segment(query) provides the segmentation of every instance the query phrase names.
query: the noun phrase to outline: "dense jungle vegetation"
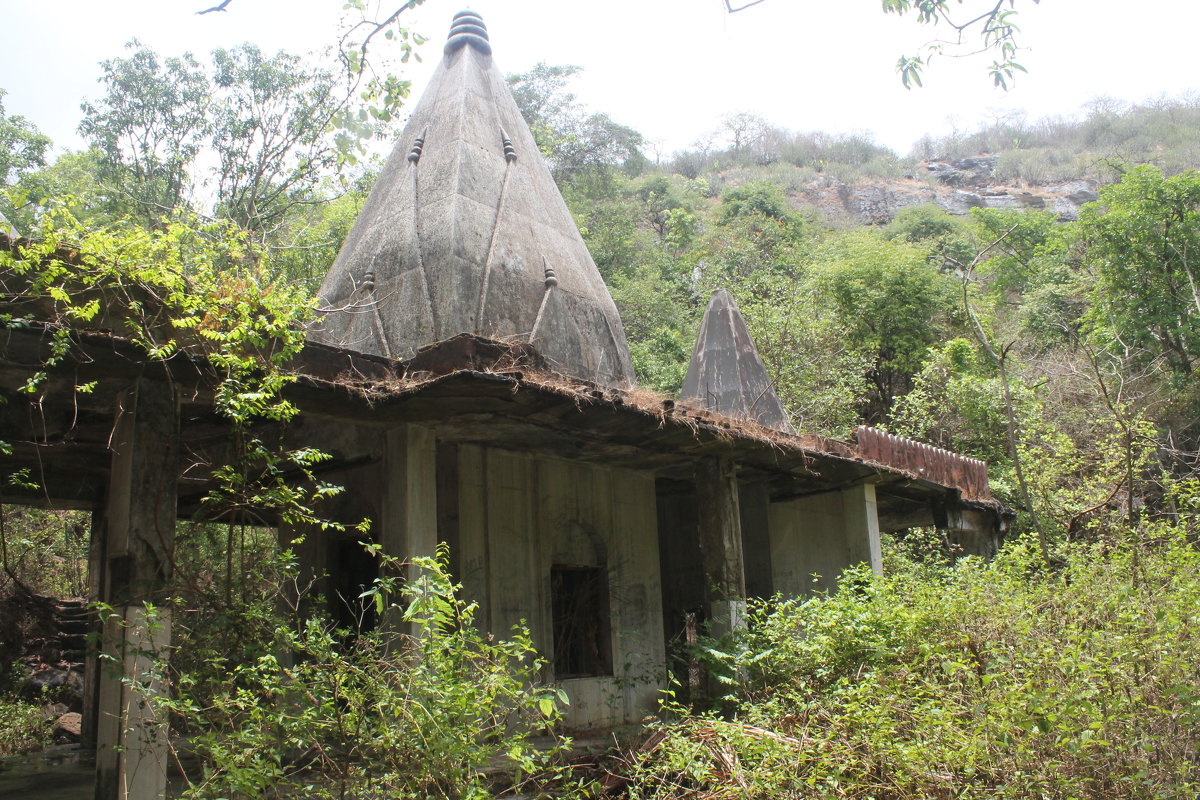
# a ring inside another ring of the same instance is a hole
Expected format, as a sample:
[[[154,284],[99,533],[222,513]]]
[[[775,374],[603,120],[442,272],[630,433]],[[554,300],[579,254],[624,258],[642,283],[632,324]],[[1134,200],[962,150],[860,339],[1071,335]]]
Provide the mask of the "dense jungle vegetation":
[[[1131,106],[1103,100],[1080,119],[1004,121],[896,154],[862,137],[786,131],[752,115],[735,115],[689,150],[652,160],[640,134],[571,95],[573,67],[541,65],[509,81],[621,312],[641,384],[669,393],[679,390],[709,292],[725,287],[734,294],[797,429],[843,438],[863,422],[988,461],[993,494],[1021,513],[1005,549],[993,563],[958,558],[932,530],[887,541],[887,576],[851,575],[836,596],[758,603],[744,634],[703,643],[697,652],[720,678],[708,706],[683,708],[668,694],[653,733],[606,757],[605,772],[571,763],[560,745],[534,747],[533,736],[551,733],[563,697],[536,682],[539,659],[523,630],[499,640],[479,636],[441,561],[430,561],[416,585],[386,579],[362,600],[423,630],[420,656],[405,660],[381,633],[352,637],[316,617],[298,624],[278,600],[295,567],[270,530],[197,524],[182,531],[170,713],[205,769],[186,789],[189,797],[323,797],[368,790],[394,797],[484,797],[499,787],[486,769],[499,754],[516,775],[504,789],[582,796],[677,797],[1187,797],[1200,784],[1200,554],[1196,549],[1200,438],[1200,172],[1200,101],[1189,97]],[[253,343],[268,333],[298,347],[313,295],[380,167],[355,149],[359,136],[393,132],[388,113],[348,115],[338,76],[287,54],[268,55],[251,46],[215,51],[209,60],[163,56],[134,43],[127,55],[104,62],[101,96],[84,106],[80,130],[90,148],[50,158],[50,142],[27,120],[0,111],[0,212],[19,232],[50,244],[0,256],[0,269],[26,272],[69,320],[97,313],[69,296],[66,286],[107,281],[165,286],[181,328],[208,331],[194,344],[227,378],[221,413],[248,431],[256,418],[288,419],[286,362],[258,363]],[[871,227],[797,202],[800,188],[923,178],[922,161],[996,155],[995,178],[1017,185],[1090,178],[1100,194],[1071,222],[1046,211],[975,210],[959,217],[933,205],[903,208],[888,223]],[[4,593],[83,594],[88,522],[72,513],[36,514],[8,507],[0,515]],[[47,735],[36,702],[18,697],[19,674],[0,664],[0,755],[42,745]],[[317,516],[326,486],[297,491],[273,477],[254,485],[230,483],[224,501]],[[278,452],[248,435],[248,460],[311,466],[320,454]],[[90,255],[88,274],[73,274],[50,256],[59,241]],[[149,357],[168,357],[179,344],[143,339]]]

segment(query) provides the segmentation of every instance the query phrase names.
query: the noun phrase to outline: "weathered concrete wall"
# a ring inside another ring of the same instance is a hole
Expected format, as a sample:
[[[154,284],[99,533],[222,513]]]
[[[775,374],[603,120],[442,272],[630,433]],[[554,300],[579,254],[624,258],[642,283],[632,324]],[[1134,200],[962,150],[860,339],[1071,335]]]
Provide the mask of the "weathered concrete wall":
[[[654,480],[650,472],[608,468],[469,444],[438,441],[432,429],[409,423],[383,435],[346,426],[317,435],[323,448],[357,460],[357,466],[329,473],[328,479],[346,485],[343,516],[375,511],[373,535],[388,553],[401,557],[432,554],[439,540],[450,544],[452,567],[467,599],[479,603],[478,626],[498,636],[507,636],[514,625],[525,624],[541,654],[552,662],[554,626],[551,611],[551,567],[605,568],[608,580],[612,675],[570,678],[560,681],[571,699],[566,725],[579,728],[617,725],[637,721],[652,709],[666,673]],[[316,532],[299,545],[298,554],[311,576],[331,572],[316,584],[327,592],[338,585],[337,535]],[[552,663],[542,677],[555,680]]]
[[[769,508],[770,552],[773,589],[786,595],[803,596],[835,589],[837,575],[847,567],[864,562],[869,563],[875,572],[882,572],[874,485],[864,484],[839,491],[834,491],[771,504]]]
[[[960,555],[974,555],[989,559],[995,556],[999,548],[1002,535],[994,515],[983,511],[963,508],[950,510],[947,515],[946,528],[947,538]]]
[[[526,623],[539,650],[548,656],[554,651],[550,577],[552,565],[607,568],[610,609],[612,675],[562,679],[561,684],[571,699],[565,721],[568,727],[586,728],[635,722],[652,709],[665,673],[654,478],[650,473],[613,469],[471,445],[458,446],[458,531],[462,582],[467,598],[478,600],[485,612],[479,622],[496,635],[505,635],[514,624]],[[547,679],[554,679],[553,666],[547,666]]]

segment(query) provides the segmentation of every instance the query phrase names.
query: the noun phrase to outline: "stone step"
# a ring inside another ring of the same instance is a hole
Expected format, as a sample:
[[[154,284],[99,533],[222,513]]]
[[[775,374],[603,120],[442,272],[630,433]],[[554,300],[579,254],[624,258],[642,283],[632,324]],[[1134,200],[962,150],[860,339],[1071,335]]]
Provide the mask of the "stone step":
[[[88,631],[90,623],[88,619],[68,618],[66,619],[60,618],[58,622],[58,626],[60,638],[64,636],[75,635],[86,635]]]

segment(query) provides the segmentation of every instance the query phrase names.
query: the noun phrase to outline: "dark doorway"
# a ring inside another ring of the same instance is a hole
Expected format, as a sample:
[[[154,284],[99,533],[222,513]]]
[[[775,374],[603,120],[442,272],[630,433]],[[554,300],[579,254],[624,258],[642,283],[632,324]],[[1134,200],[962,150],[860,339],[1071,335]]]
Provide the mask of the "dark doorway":
[[[374,629],[378,621],[374,599],[361,597],[362,593],[373,587],[379,574],[377,558],[369,553],[358,540],[343,537],[336,540],[331,579],[334,595],[331,599],[331,609],[336,625],[353,633],[360,633]]]
[[[602,567],[553,566],[551,570],[551,591],[554,649],[553,663],[556,677],[561,678],[612,675],[610,612],[607,569]]]

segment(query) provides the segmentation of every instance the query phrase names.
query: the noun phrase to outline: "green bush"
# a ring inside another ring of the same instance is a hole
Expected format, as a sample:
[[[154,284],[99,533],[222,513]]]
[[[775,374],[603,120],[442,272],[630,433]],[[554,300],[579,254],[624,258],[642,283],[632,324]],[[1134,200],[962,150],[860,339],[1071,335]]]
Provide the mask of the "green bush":
[[[1200,553],[1180,539],[1170,538],[1151,550],[1115,545],[1075,546],[1059,572],[1045,572],[1035,551],[1020,544],[1008,547],[993,564],[968,559],[951,566],[913,566],[879,579],[862,572],[846,575],[836,596],[766,603],[753,611],[749,633],[722,649],[733,694],[730,718],[687,716],[666,725],[663,744],[635,761],[638,797],[1111,798],[1175,798],[1196,795],[1200,704]]]
[[[544,775],[562,743],[551,735],[549,747],[533,747],[532,736],[549,733],[566,698],[559,690],[539,685],[536,677],[541,666],[526,630],[515,628],[509,641],[498,641],[479,632],[474,623],[475,605],[463,602],[447,573],[445,552],[437,559],[414,559],[415,579],[405,582],[394,604],[387,598],[399,579],[383,578],[362,597],[391,622],[392,632],[352,633],[314,617],[298,622],[288,614],[276,619],[271,640],[252,658],[244,650],[226,659],[213,654],[208,662],[173,676],[171,696],[149,698],[191,731],[190,747],[201,768],[181,796],[192,799],[287,797],[490,798],[490,772],[497,768],[510,780]]]
[[[1088,176],[1087,159],[1069,148],[1046,148],[1006,150],[998,156],[995,171],[996,178],[1003,181],[1022,181],[1033,184],[1042,184],[1074,180]]]
[[[51,728],[43,717],[41,707],[13,697],[0,696],[0,757],[40,750],[50,743]]]
[[[90,514],[74,511],[47,510],[9,505],[0,506],[0,591],[13,581],[32,591],[62,597],[81,597],[86,595],[87,554],[90,531]]]

